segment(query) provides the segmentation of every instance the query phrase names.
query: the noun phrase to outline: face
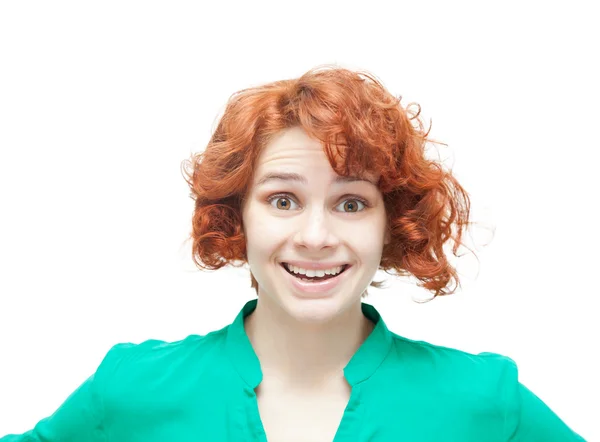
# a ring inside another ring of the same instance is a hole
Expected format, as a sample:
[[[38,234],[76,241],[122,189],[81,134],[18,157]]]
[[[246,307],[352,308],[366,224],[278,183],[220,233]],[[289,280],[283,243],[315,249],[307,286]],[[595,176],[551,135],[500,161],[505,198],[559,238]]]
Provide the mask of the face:
[[[281,132],[264,148],[258,160],[253,179],[243,206],[242,214],[249,266],[258,283],[260,303],[265,303],[303,321],[327,321],[360,304],[362,294],[372,281],[381,259],[383,247],[389,240],[386,230],[386,214],[382,195],[376,185],[378,177],[371,174],[362,179],[344,179],[333,171],[320,141],[309,137],[303,129],[295,127]],[[324,284],[325,288],[316,288],[315,282],[304,282],[289,273],[284,263],[296,262],[307,268],[312,264],[327,265],[344,264],[342,273],[319,284]]]

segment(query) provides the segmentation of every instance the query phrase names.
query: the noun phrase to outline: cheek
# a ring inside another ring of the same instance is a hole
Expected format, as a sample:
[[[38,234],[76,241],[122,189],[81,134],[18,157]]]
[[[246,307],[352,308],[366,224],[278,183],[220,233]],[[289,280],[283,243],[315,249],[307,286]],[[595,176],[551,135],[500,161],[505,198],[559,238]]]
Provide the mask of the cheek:
[[[280,238],[287,232],[289,232],[290,223],[283,219],[271,216],[265,210],[258,210],[249,211],[244,217],[244,229],[247,238],[249,238],[251,242],[254,241],[255,245],[259,245],[276,242],[276,238]]]
[[[360,241],[354,241],[354,250],[359,254],[366,260],[373,259],[380,259],[383,248],[383,243],[380,238],[366,235],[361,235]]]
[[[263,260],[268,257],[271,253],[280,243],[283,235],[281,226],[271,220],[267,222],[265,217],[257,217],[247,216],[244,221],[244,229],[246,241],[246,246],[249,258],[252,256]]]
[[[372,264],[378,266],[380,260],[382,255],[384,244],[383,234],[377,229],[368,226],[357,229],[352,229],[352,232],[345,236],[348,245],[362,262],[364,265],[368,265]]]

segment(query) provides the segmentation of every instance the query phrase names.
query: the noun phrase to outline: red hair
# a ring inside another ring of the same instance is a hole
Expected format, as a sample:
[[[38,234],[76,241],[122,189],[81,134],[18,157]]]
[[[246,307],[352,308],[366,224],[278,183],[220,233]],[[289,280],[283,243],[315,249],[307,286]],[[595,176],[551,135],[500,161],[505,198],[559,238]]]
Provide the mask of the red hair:
[[[184,161],[182,169],[195,203],[192,222],[193,260],[200,269],[215,270],[229,264],[237,266],[247,263],[246,242],[242,227],[241,204],[252,181],[254,167],[263,147],[282,129],[300,126],[311,136],[321,141],[332,167],[338,175],[360,174],[364,171],[373,171],[381,176],[378,186],[383,195],[391,241],[383,250],[379,269],[401,276],[413,275],[423,283],[418,285],[432,292],[435,296],[451,294],[457,289],[445,290],[453,280],[460,285],[457,273],[445,256],[443,246],[450,238],[455,242],[452,251],[456,257],[464,228],[469,224],[470,200],[468,195],[449,171],[445,171],[440,164],[425,157],[425,145],[429,140],[419,117],[421,109],[411,112],[411,104],[405,107],[372,74],[323,65],[311,70],[300,77],[242,90],[232,95],[205,150]],[[258,294],[258,284],[251,272],[251,284]],[[370,286],[381,287],[381,282],[372,282]]]

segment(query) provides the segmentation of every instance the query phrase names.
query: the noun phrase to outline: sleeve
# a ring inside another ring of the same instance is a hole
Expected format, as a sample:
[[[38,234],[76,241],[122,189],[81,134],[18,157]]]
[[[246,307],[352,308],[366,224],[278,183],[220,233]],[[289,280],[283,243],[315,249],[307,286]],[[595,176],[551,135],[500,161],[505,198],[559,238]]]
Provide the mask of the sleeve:
[[[106,355],[96,371],[72,393],[52,415],[39,421],[32,430],[19,435],[13,434],[0,437],[0,442],[105,442],[106,438],[103,427],[104,415],[102,396],[107,365],[113,364],[115,350],[125,344],[120,344],[113,347]]]
[[[504,422],[505,436],[503,440],[510,442],[586,442],[583,438],[576,433],[551,410],[539,397],[518,381],[518,372],[517,365],[510,358],[505,358],[510,363],[507,371],[503,372],[506,376],[504,380],[505,396],[505,417]]]

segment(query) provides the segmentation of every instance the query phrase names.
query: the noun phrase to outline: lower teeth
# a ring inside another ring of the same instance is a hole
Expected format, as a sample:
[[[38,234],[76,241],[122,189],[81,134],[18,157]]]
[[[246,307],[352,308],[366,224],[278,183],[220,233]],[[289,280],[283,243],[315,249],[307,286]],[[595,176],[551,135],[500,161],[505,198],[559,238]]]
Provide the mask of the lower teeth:
[[[295,275],[296,277],[302,281],[307,282],[318,282],[333,278],[339,275],[340,274],[335,274],[337,275],[331,275],[327,277],[311,278],[300,277]]]

